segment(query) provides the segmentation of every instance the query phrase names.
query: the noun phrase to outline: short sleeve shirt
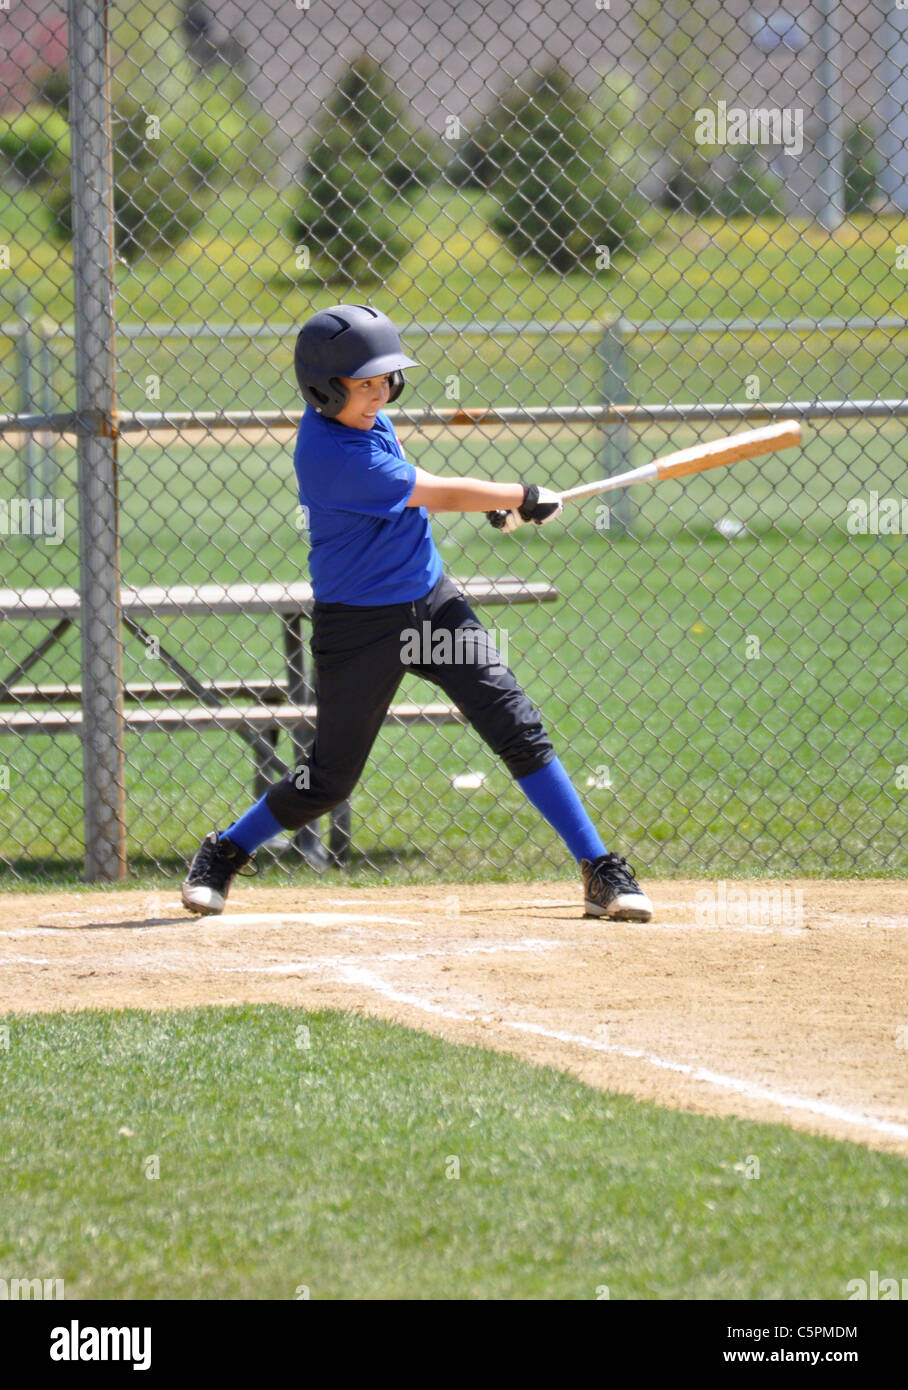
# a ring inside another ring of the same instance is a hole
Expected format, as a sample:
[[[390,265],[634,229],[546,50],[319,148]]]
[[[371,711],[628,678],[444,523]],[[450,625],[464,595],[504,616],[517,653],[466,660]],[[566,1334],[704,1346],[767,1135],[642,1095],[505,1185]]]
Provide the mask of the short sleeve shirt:
[[[315,600],[365,606],[410,602],[426,595],[441,576],[443,564],[433,540],[426,508],[406,506],[415,485],[416,470],[406,459],[389,418],[380,411],[371,430],[361,430],[327,419],[308,406],[301,420],[294,457],[300,503],[307,509],[310,544],[309,565]]]

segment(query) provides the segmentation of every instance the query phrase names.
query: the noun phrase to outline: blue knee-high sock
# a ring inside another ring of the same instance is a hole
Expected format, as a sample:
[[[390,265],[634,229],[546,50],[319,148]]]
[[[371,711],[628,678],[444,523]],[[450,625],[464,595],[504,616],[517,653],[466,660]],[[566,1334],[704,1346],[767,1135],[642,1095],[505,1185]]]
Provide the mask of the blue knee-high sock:
[[[562,764],[557,756],[542,768],[517,781],[530,801],[558,833],[578,862],[583,859],[593,860],[607,852]]]
[[[223,833],[250,855],[269,839],[284,829],[277,821],[269,809],[264,796],[256,803],[227,830]]]

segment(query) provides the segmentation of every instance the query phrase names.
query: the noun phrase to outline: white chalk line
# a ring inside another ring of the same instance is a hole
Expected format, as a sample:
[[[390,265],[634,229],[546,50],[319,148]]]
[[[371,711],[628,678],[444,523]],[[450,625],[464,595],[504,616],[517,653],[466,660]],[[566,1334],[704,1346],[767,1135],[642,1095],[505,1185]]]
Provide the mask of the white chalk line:
[[[452,1021],[487,1024],[550,1039],[600,1053],[627,1058],[754,1100],[762,1101],[784,1110],[819,1116],[893,1138],[908,1139],[908,1125],[887,1120],[815,1098],[799,1096],[698,1065],[670,1060],[637,1048],[623,1047],[586,1036],[502,1016],[498,1010],[495,1015],[460,1011],[436,1003],[420,995],[396,987],[362,964],[362,956],[353,961],[340,958],[330,961],[300,963],[313,967],[336,971],[335,982],[360,985],[397,1004],[403,1004]],[[497,949],[521,950],[522,942],[500,944]],[[464,949],[431,954],[467,954]],[[538,951],[539,942],[529,948]],[[496,949],[494,944],[481,949]]]
[[[303,971],[318,973],[332,970],[341,972],[360,968],[363,961],[404,963],[434,957],[443,959],[481,954],[495,955],[505,953],[542,953],[565,948],[573,943],[529,938],[518,941],[495,941],[459,946],[452,944],[445,947],[429,947],[407,951],[360,952],[354,957],[338,955],[324,957],[307,957],[300,960],[267,965],[217,966],[216,973],[265,974],[297,974]]]
[[[383,914],[368,914],[345,912],[301,912],[297,913],[281,912],[277,913],[240,913],[214,917],[204,922],[206,926],[270,927],[275,928],[286,925],[307,925],[317,927],[330,927],[344,923],[357,924],[382,924],[396,926],[419,927],[424,924],[420,920]],[[201,925],[196,918],[195,925]]]
[[[382,950],[358,953],[354,958],[348,955],[309,956],[296,960],[275,963],[245,964],[238,966],[213,966],[213,972],[262,975],[296,975],[304,973],[344,972],[354,963],[407,963],[429,958],[447,958],[508,953],[544,953],[565,948],[572,943],[545,939],[525,938],[517,942],[496,940],[457,945],[452,943],[444,947],[430,946],[409,950]],[[116,964],[131,968],[152,966],[160,972],[173,972],[185,967],[188,959],[177,949],[176,959],[172,953],[163,954],[157,948],[153,955],[147,952],[117,953]],[[51,959],[10,956],[0,959],[0,968],[5,964],[56,964]]]
[[[151,918],[145,925],[124,927],[130,933],[162,932],[172,935],[175,927],[183,925],[194,932],[222,927],[252,927],[278,930],[288,926],[305,925],[315,927],[368,924],[413,927],[422,927],[424,922],[416,919],[383,915],[371,915],[351,913],[306,912],[298,913],[241,913],[226,915],[199,916],[186,913],[179,903],[161,905],[156,911],[156,915],[172,910],[184,913],[178,921],[158,922]],[[0,937],[18,938],[36,935],[73,936],[80,930],[97,929],[98,921],[87,920],[67,927],[39,925],[31,927],[0,929]],[[105,930],[116,930],[117,920],[102,923]],[[130,921],[128,913],[124,912],[119,915],[123,921]],[[55,914],[69,916],[89,916],[89,914]]]

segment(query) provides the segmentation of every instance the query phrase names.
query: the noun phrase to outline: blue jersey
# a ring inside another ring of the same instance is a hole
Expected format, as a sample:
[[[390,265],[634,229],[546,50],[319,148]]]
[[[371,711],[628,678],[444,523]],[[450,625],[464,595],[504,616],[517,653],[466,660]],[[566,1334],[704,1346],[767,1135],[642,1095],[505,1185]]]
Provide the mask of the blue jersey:
[[[316,601],[365,606],[408,602],[424,597],[440,578],[444,566],[433,541],[426,508],[405,506],[414,488],[416,469],[405,458],[390,420],[380,411],[371,430],[360,430],[324,417],[308,406],[301,420],[294,457],[300,503],[307,509],[310,540],[310,574]]]

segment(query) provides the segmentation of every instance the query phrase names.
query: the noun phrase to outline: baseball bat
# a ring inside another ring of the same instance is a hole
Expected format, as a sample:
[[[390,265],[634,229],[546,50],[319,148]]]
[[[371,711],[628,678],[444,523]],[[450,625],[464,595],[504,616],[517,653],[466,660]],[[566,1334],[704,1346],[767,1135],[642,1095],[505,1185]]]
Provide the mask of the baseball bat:
[[[800,422],[790,418],[765,427],[743,432],[704,444],[699,444],[667,454],[637,468],[594,483],[583,484],[561,493],[562,501],[576,500],[640,482],[682,477],[748,458],[795,446],[801,442],[802,432]]]

